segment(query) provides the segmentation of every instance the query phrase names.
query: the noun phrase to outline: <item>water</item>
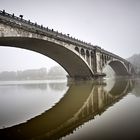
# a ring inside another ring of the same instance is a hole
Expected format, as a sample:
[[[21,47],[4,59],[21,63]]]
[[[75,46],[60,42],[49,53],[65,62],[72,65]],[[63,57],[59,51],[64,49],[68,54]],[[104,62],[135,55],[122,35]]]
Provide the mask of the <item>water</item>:
[[[140,139],[140,120],[139,122],[140,114],[140,79],[126,79],[108,79],[100,81],[92,82],[84,82],[68,84],[64,81],[27,81],[18,82],[20,81],[12,82],[1,82],[0,85],[0,139],[5,140],[5,139],[24,140],[28,139],[43,140],[59,139],[66,140],[90,140],[119,139],[130,139],[134,140],[136,139]]]

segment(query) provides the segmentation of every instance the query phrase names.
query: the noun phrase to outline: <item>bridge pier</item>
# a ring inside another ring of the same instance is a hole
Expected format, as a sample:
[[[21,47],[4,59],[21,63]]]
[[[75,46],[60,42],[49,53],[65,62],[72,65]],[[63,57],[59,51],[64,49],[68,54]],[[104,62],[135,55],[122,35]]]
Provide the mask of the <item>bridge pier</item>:
[[[101,79],[107,75],[104,73],[95,73],[97,74],[93,74],[95,75],[90,77],[86,76],[88,77],[77,76],[71,77],[68,75],[67,76],[67,80],[68,82],[81,81],[90,81],[94,80]]]
[[[67,79],[68,82],[81,81],[90,81],[95,79],[92,77],[84,77],[80,76],[70,77],[68,74]]]

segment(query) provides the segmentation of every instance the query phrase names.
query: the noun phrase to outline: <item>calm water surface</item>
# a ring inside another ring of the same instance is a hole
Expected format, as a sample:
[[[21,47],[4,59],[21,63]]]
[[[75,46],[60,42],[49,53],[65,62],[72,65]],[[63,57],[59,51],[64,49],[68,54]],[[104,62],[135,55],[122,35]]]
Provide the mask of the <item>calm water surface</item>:
[[[134,140],[136,139],[140,139],[140,79],[119,79],[109,79],[101,81],[91,82],[86,82],[67,84],[66,81],[34,81],[6,82],[0,82],[0,140],[12,140],[29,140],[33,139],[38,140],[50,140],[54,139],[71,140],[89,140],[120,139],[125,140],[130,139]]]

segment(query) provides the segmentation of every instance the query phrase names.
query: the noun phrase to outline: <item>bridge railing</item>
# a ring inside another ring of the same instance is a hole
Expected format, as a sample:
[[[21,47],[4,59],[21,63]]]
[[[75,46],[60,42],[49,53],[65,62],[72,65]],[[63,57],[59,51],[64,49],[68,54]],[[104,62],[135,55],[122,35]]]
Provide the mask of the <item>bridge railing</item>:
[[[54,29],[50,29],[47,27],[42,26],[44,25],[38,25],[36,22],[34,23],[29,20],[27,20],[23,19],[23,15],[20,15],[20,17],[15,16],[14,14],[10,14],[6,12],[4,11],[6,10],[1,11],[0,9],[0,15],[4,16],[5,17],[10,18],[14,20],[18,20],[17,21],[22,23],[25,24],[30,25],[28,26],[33,26],[38,29],[42,31],[44,31],[52,35],[53,35],[58,38],[61,39],[61,38],[66,40],[67,41],[80,45],[84,47],[86,47],[92,49],[99,49],[100,47],[93,46],[91,43],[88,43],[75,38],[71,36],[68,35],[70,34],[66,34],[60,33],[57,31],[52,30]]]
[[[103,49],[101,49],[101,52],[104,54],[112,57],[120,60],[126,63],[131,63],[129,62],[123,58],[115,54],[110,52]]]

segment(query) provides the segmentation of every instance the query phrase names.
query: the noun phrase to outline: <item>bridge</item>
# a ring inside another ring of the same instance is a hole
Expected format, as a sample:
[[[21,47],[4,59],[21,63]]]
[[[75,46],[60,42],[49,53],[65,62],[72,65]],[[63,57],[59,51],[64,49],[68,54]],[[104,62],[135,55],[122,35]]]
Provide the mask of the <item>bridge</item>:
[[[82,83],[78,84],[72,84],[69,88],[67,92],[61,100],[50,109],[31,119],[23,123],[2,129],[0,129],[0,137],[4,139],[8,139],[12,138],[15,140],[28,140],[33,139],[38,140],[43,139],[47,140],[58,139],[67,135],[74,132],[77,129],[81,127],[85,123],[91,120],[94,120],[95,117],[102,114],[104,112],[110,107],[114,105],[118,102],[129,93],[132,91],[135,83],[134,81],[130,79],[126,80],[127,79],[123,79],[121,80],[115,81],[112,88],[108,90],[104,88],[107,86],[107,83],[101,82],[94,84],[90,82],[87,82],[83,84]]]
[[[131,64],[126,60],[120,57],[119,56],[107,51],[98,46],[95,46],[91,44],[74,38],[69,36],[69,34],[63,34],[48,28],[47,26],[47,28],[42,25],[38,25],[37,23],[33,23],[29,20],[24,20],[22,14],[18,17],[13,14],[9,14],[7,13],[3,10],[4,11],[0,11],[0,46],[5,46],[16,47],[31,50],[39,53],[49,57],[51,58],[60,64],[68,73],[70,78],[73,79],[81,79],[85,80],[92,79],[104,76],[103,69],[108,65],[110,65],[117,75],[122,76],[131,75],[135,72]]]

